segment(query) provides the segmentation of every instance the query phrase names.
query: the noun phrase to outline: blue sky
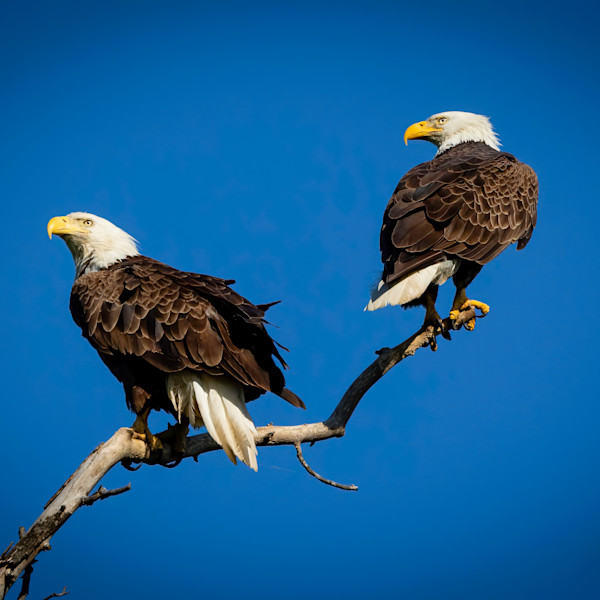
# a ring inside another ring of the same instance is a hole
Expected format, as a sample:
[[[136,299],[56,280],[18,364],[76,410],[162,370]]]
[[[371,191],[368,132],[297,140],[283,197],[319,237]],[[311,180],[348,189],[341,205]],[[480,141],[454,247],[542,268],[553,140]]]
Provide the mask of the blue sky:
[[[401,342],[421,325],[422,310],[361,312],[379,270],[378,235],[383,209],[399,178],[411,167],[434,156],[433,145],[401,142],[406,126],[442,110],[466,110],[490,115],[505,149],[534,167],[540,178],[539,220],[532,241],[522,253],[510,249],[482,271],[470,289],[473,297],[491,303],[492,311],[473,333],[459,332],[435,354],[424,350],[392,371],[366,395],[349,424],[346,437],[305,448],[306,459],[323,475],[361,487],[357,494],[334,490],[305,475],[291,448],[261,449],[258,475],[215,452],[170,470],[147,466],[133,474],[116,467],[103,482],[109,487],[132,483],[132,492],[76,513],[35,566],[31,595],[40,598],[67,586],[75,598],[183,595],[260,598],[269,593],[296,598],[598,598],[600,594],[600,452],[595,329],[597,205],[598,10],[589,3],[380,3],[190,3],[178,2],[4,3],[0,28],[2,102],[0,152],[5,219],[3,234],[4,387],[2,417],[4,491],[0,501],[0,538],[4,547],[41,512],[44,503],[96,445],[134,418],[126,409],[121,388],[81,336],[67,309],[74,272],[71,257],[61,240],[48,241],[45,228],[48,218],[75,210],[91,211],[115,222],[140,240],[143,252],[179,268],[237,279],[236,290],[256,302],[283,301],[269,313],[273,336],[290,349],[288,384],[309,405],[306,414],[271,396],[249,405],[256,424],[288,424],[325,419],[353,379],[372,361],[376,349]],[[447,314],[453,292],[449,284],[441,290],[437,309]],[[157,430],[167,421],[158,415],[152,422]]]

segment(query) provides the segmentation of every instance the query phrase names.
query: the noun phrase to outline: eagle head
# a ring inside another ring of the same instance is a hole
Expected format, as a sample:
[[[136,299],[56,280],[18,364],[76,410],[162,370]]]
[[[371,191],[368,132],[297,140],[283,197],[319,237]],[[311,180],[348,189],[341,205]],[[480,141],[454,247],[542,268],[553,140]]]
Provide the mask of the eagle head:
[[[499,151],[499,140],[497,135],[493,130],[489,117],[468,112],[454,111],[449,111],[433,115],[426,120],[415,123],[408,128],[404,135],[404,140],[407,145],[409,140],[423,139],[435,144],[438,148],[437,155],[458,144],[466,142],[482,142]]]
[[[55,217],[50,220],[47,227],[48,234],[51,239],[53,234],[63,238],[72,254],[76,265],[76,277],[91,272],[106,268],[122,259],[139,254],[136,240],[124,231],[105,219],[92,214],[81,212],[73,212],[68,215]]]

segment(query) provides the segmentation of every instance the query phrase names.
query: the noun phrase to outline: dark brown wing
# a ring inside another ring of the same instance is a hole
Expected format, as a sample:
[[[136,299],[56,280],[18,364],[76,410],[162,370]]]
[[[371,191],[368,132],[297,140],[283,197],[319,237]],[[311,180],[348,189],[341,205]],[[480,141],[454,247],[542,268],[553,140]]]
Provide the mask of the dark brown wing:
[[[386,209],[380,239],[380,244],[384,266],[383,279],[388,285],[420,269],[449,258],[459,257],[482,265],[492,260],[512,243],[518,242],[518,249],[523,248],[530,239],[536,222],[538,189],[537,177],[532,169],[509,154],[497,151],[482,143],[463,143],[449,150],[437,157],[412,169],[400,181]]]
[[[180,271],[145,256],[137,256],[119,262],[105,270],[84,275],[76,280],[71,295],[71,311],[83,334],[101,354],[118,354],[139,356],[156,368],[167,373],[179,371],[185,368],[217,375],[227,374],[246,386],[246,399],[253,399],[265,391],[272,391],[296,406],[304,406],[301,400],[286,388],[282,370],[273,362],[276,357],[284,368],[285,363],[264,326],[265,306],[257,307],[227,286],[233,282],[213,277]]]

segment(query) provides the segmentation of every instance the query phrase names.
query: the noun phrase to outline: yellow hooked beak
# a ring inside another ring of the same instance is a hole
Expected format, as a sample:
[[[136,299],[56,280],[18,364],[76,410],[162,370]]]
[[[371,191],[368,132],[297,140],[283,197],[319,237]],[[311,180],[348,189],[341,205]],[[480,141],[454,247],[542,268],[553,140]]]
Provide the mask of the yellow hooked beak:
[[[58,216],[53,218],[48,222],[47,229],[50,240],[53,234],[60,236],[63,235],[77,233],[84,233],[88,230],[85,229],[78,223],[67,216]]]
[[[407,128],[404,134],[404,140],[406,145],[408,144],[408,140],[419,139],[427,136],[431,133],[441,131],[443,129],[434,127],[430,125],[425,121],[422,121],[413,124]]]

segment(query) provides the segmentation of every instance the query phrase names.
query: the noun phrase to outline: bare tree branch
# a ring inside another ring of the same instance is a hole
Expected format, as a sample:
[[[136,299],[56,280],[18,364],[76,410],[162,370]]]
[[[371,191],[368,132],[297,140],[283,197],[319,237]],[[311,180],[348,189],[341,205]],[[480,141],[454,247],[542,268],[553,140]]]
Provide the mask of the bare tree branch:
[[[0,561],[0,598],[4,598],[8,590],[39,553],[50,548],[49,540],[77,509],[90,503],[90,493],[106,473],[123,458],[144,459],[148,453],[144,442],[133,438],[133,430],[126,428],[121,428],[106,442],[97,447],[87,458],[47,504],[43,512],[29,529],[11,550],[4,555]]]
[[[301,445],[298,441],[295,445],[298,459],[302,465],[309,474],[325,484],[341,489],[346,490],[354,491],[358,490],[358,486],[351,484],[352,485],[341,484],[332,480],[324,478],[314,471],[308,464],[304,458],[301,447]]]
[[[25,600],[29,593],[30,581],[33,570],[33,563],[36,562],[35,560],[25,568],[22,579],[22,586],[21,591],[18,597],[18,600]]]
[[[345,427],[359,402],[367,391],[393,367],[406,358],[413,355],[420,347],[430,347],[436,349],[436,337],[442,332],[430,326],[423,327],[412,336],[392,349],[386,348],[377,351],[378,358],[361,373],[348,389],[328,419],[321,422],[290,426],[278,426],[270,425],[257,428],[259,436],[254,439],[257,446],[291,445],[308,442],[313,443],[335,437],[345,436]],[[196,457],[201,454],[221,449],[208,433],[187,437],[184,458],[189,456]],[[482,318],[471,308],[460,313],[454,324],[454,328],[458,330],[466,323],[474,318]],[[168,447],[163,452],[160,465],[183,457],[176,457]]]
[[[131,482],[125,486],[116,489],[108,490],[102,486],[100,486],[96,493],[92,494],[82,501],[82,505],[92,505],[95,501],[106,499],[106,498],[124,493],[131,489]]]
[[[63,589],[63,591],[59,593],[53,593],[43,599],[44,600],[49,600],[52,598],[65,596],[65,595],[69,594],[69,593],[66,586]]]
[[[8,546],[3,552],[0,556],[0,562],[2,561],[14,545],[14,542],[11,542]]]
[[[130,485],[110,491],[101,486],[95,494],[91,492],[111,468],[122,461],[126,466],[135,463],[157,464],[171,466],[184,458],[191,457],[195,459],[201,454],[220,449],[219,445],[206,433],[187,438],[185,455],[177,454],[166,444],[159,459],[151,455],[145,443],[134,436],[133,429],[121,428],[107,441],[97,447],[46,504],[42,513],[30,528],[14,546],[9,546],[0,557],[0,600],[25,570],[29,567],[40,552],[50,549],[49,540],[81,506],[89,505],[99,500],[130,490]],[[423,328],[393,349],[386,348],[379,351],[377,359],[353,382],[326,421],[290,426],[279,426],[269,425],[258,428],[258,434],[255,440],[257,446],[294,445],[298,451],[300,444],[308,442],[312,443],[344,435],[346,425],[364,394],[394,366],[423,347],[437,348],[436,337],[442,332],[430,326]],[[476,316],[472,308],[460,313],[453,325],[456,330]],[[342,486],[318,476],[304,461],[303,466],[316,478],[337,487]],[[67,594],[66,589],[60,594],[54,594],[48,598]]]

